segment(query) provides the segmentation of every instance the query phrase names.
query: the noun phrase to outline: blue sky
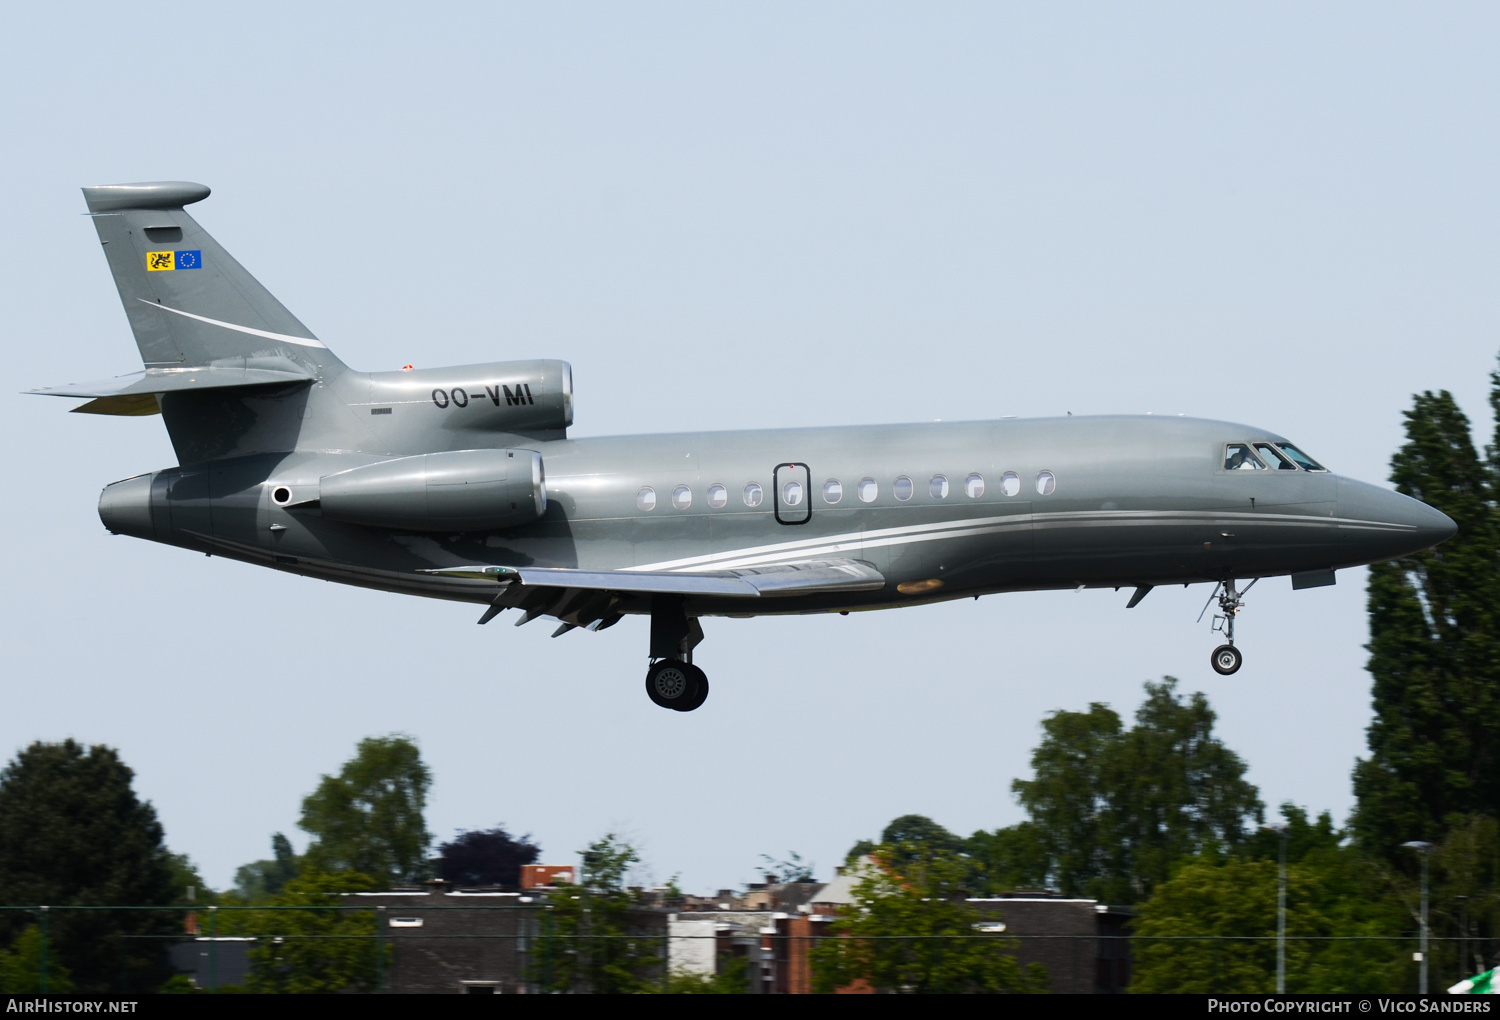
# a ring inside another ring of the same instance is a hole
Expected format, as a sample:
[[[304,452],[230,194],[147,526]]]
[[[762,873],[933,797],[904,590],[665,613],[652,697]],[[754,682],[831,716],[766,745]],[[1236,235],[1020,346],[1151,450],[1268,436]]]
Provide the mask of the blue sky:
[[[7,396],[0,399],[8,451],[0,754],[66,736],[118,746],[179,850],[217,886],[295,825],[300,799],[366,735],[403,731],[417,738],[436,776],[428,823],[437,835],[502,823],[540,839],[550,862],[610,829],[640,843],[650,879],[704,891],[753,879],[760,855],[797,850],[825,875],[852,842],[913,811],[965,833],[1019,820],[1008,784],[1026,769],[1043,714],[1102,701],[1133,712],[1143,680],[1170,674],[1207,695],[1268,804],[1288,799],[1344,817],[1369,715],[1362,571],[1295,595],[1284,578],[1256,588],[1238,631],[1248,664],[1228,680],[1210,672],[1204,588],[1160,590],[1127,614],[1125,592],[1023,594],[850,618],[710,620],[699,656],[715,682],[709,705],[688,717],[657,710],[642,695],[646,623],[550,640],[550,627],[475,626],[476,609],[318,583],[104,533],[94,509],[104,483],[174,462],[160,420],[88,417],[17,390],[134,371],[138,358],[77,186],[181,178],[215,189],[194,216],[347,362],[361,370],[559,356],[575,365],[577,435],[1151,410],[1248,422],[1283,433],[1342,474],[1382,482],[1414,390],[1450,388],[1488,437],[1487,378],[1497,352],[1497,66],[1500,14],[1492,5],[296,4],[121,7],[116,4],[7,6],[0,73]]]

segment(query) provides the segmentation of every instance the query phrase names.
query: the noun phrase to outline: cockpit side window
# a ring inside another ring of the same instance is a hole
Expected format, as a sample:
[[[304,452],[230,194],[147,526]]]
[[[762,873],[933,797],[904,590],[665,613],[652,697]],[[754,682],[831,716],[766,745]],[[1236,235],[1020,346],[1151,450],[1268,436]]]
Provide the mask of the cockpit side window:
[[[1315,472],[1325,472],[1329,470],[1322,466],[1293,445],[1285,442],[1281,442],[1277,444],[1282,452],[1291,458],[1306,471]]]
[[[1296,471],[1296,466],[1287,457],[1283,455],[1269,443],[1257,443],[1253,445],[1257,452],[1266,463],[1278,470]]]
[[[1226,470],[1264,470],[1265,466],[1252,451],[1249,444],[1240,443],[1227,444],[1224,465]]]

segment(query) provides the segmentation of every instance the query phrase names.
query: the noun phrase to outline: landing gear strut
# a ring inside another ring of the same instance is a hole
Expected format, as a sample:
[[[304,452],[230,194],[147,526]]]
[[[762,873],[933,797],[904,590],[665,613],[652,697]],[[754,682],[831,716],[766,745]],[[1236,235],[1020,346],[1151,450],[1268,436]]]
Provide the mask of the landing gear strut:
[[[704,671],[692,664],[692,649],[703,640],[703,631],[697,619],[685,616],[681,598],[658,596],[652,600],[650,648],[651,664],[646,675],[646,692],[651,701],[661,707],[683,712],[693,711],[704,703],[709,693],[709,683]]]
[[[1238,671],[1243,663],[1243,656],[1234,644],[1234,628],[1235,618],[1243,605],[1243,597],[1258,580],[1254,580],[1242,591],[1237,591],[1234,578],[1230,578],[1218,585],[1209,599],[1210,604],[1217,597],[1221,614],[1213,616],[1212,629],[1225,635],[1226,643],[1215,648],[1211,655],[1211,667],[1220,675],[1231,675]]]

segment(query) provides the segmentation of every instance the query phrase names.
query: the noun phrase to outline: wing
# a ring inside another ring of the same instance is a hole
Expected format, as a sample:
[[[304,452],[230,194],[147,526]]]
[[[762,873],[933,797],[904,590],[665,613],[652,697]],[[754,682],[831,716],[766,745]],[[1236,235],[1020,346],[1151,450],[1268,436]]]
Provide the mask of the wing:
[[[506,608],[517,606],[526,610],[518,626],[545,614],[564,620],[560,634],[580,626],[601,629],[617,621],[620,615],[611,611],[614,603],[633,596],[663,594],[713,598],[753,598],[877,590],[885,586],[885,577],[866,562],[845,558],[831,558],[710,572],[686,573],[623,571],[594,571],[563,568],[476,565],[424,570],[428,574],[469,579],[495,580],[506,587],[480,621],[485,623]]]

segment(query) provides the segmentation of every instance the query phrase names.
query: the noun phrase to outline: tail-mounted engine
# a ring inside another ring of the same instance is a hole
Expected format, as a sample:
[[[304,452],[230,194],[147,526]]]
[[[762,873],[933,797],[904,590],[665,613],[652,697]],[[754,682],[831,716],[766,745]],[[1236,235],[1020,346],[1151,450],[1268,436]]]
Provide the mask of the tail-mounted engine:
[[[394,414],[385,420],[399,428],[436,427],[444,431],[468,431],[521,434],[542,439],[563,438],[573,419],[572,373],[569,363],[555,360],[535,360],[369,374],[371,415]]]
[[[545,513],[547,503],[541,454],[526,450],[464,450],[397,458],[321,477],[318,499],[322,517],[360,525],[414,531],[480,531],[514,527],[536,520]]]

